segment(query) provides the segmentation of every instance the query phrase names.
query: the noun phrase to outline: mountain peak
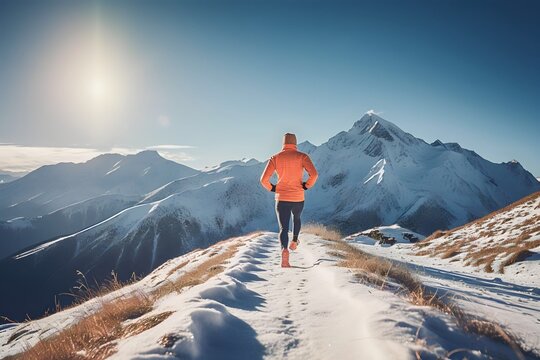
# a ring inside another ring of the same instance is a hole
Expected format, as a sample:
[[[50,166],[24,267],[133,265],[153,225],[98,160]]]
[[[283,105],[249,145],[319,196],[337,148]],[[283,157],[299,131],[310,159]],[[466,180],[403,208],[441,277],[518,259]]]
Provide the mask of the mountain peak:
[[[358,133],[362,135],[368,133],[382,140],[392,142],[397,139],[407,144],[412,144],[418,141],[415,137],[408,133],[407,133],[391,122],[384,119],[372,110],[370,110],[364,114],[361,118],[354,123],[353,126],[349,132]]]
[[[383,128],[395,134],[404,133],[400,128],[391,122],[383,118],[376,113],[372,109],[366,113],[362,117],[353,124],[353,128],[361,129],[361,133],[369,132],[373,133],[376,128]]]
[[[316,149],[316,145],[315,145],[310,142],[306,140],[306,141],[299,143],[297,147],[299,150],[305,153],[310,153],[314,150]]]
[[[162,158],[162,156],[155,150],[144,150],[135,154],[134,156],[140,158],[153,159]]]
[[[383,120],[383,122],[387,122],[386,121],[377,115],[374,111],[370,110],[369,111],[365,113],[362,117],[353,124],[353,128],[361,128],[363,129],[368,126],[372,126],[376,121]]]

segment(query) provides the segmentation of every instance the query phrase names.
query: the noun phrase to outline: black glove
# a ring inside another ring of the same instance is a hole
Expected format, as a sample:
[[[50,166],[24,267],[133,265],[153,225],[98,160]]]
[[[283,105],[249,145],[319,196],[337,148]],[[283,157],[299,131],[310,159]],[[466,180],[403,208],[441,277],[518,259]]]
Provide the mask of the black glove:
[[[276,191],[276,185],[272,184],[271,185],[271,190],[269,191],[274,192]]]
[[[306,182],[304,182],[303,181],[302,186],[304,190],[308,190],[308,188],[306,186]]]

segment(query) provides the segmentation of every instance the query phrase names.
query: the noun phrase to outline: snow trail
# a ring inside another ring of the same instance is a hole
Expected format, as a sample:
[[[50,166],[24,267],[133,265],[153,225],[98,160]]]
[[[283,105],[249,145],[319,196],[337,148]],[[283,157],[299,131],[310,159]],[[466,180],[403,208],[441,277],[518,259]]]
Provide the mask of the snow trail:
[[[261,280],[251,282],[250,289],[265,300],[260,312],[249,321],[266,349],[266,355],[272,358],[325,358],[356,359],[360,358],[395,359],[408,352],[401,349],[390,351],[380,343],[375,346],[367,346],[366,341],[372,342],[378,333],[372,325],[374,314],[388,307],[374,298],[356,297],[352,295],[350,286],[346,286],[349,274],[334,267],[335,260],[327,257],[323,242],[311,236],[304,236],[297,251],[291,253],[291,269],[280,269],[280,250],[278,238],[269,235],[255,240],[250,244],[243,259],[248,262],[262,257],[265,261],[255,261],[261,270],[258,275]]]
[[[310,235],[303,235],[299,249],[291,253],[291,269],[280,268],[280,251],[279,242],[275,233],[268,233],[250,240],[240,249],[224,272],[206,283],[163,301],[159,306],[161,312],[168,308],[183,305],[175,314],[161,324],[143,334],[120,341],[119,352],[112,358],[147,358],[151,354],[157,358],[179,357],[189,359],[255,359],[259,358],[318,359],[338,358],[343,359],[400,359],[411,358],[409,348],[387,337],[390,324],[381,322],[381,317],[391,306],[378,297],[370,295],[367,287],[351,285],[351,276],[347,270],[335,266],[336,260],[328,256],[324,240]],[[178,340],[165,354],[155,334],[174,333]]]

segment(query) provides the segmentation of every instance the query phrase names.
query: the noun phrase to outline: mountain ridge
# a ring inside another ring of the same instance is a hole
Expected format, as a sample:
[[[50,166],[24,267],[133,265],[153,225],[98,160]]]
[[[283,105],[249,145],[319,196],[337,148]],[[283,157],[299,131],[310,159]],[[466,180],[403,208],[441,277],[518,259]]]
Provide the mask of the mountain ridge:
[[[199,171],[163,158],[157,152],[147,150],[134,155],[103,154],[82,163],[65,162],[53,165],[45,165],[16,180],[6,184],[0,188],[0,220],[9,220],[19,216],[30,217],[44,215],[70,205],[93,197],[107,194],[130,195],[143,195],[168,181],[198,173]]]

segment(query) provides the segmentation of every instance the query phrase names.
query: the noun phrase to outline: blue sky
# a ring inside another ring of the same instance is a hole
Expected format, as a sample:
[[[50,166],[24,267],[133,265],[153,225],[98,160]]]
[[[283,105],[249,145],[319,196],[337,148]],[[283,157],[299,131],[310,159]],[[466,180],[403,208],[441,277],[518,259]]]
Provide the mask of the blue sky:
[[[0,142],[0,149],[0,168],[15,170],[52,161],[84,159],[103,151],[129,152],[155,147],[167,156],[198,168],[248,156],[263,160],[279,149],[283,132],[296,132],[300,141],[308,140],[318,145],[340,131],[346,130],[370,108],[410,133],[429,142],[439,139],[445,142],[457,142],[496,163],[516,159],[535,175],[540,177],[540,118],[540,4],[535,1],[326,1],[24,1],[0,1]]]

